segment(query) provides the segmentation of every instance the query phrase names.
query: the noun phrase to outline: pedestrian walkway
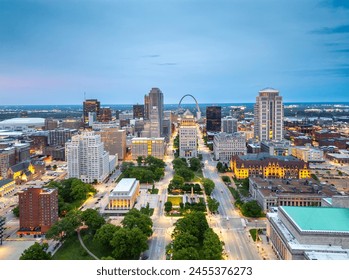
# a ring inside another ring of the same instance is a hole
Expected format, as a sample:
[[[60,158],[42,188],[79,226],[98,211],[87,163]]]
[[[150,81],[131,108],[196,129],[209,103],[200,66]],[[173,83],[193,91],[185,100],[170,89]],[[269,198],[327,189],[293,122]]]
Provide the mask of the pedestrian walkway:
[[[90,256],[97,260],[99,260],[98,256],[97,258],[91,251],[90,252],[83,242],[82,238],[81,237],[80,230],[78,230],[78,238],[82,247],[83,247]]]

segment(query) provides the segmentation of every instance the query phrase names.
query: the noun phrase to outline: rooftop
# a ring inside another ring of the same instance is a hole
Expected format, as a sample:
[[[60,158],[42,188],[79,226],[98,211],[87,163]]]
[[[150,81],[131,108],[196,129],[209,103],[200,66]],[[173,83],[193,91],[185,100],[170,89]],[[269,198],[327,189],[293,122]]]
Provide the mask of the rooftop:
[[[134,178],[123,178],[116,186],[113,191],[114,192],[127,192],[131,191],[131,190],[134,185],[136,181],[136,179]]]
[[[44,126],[45,120],[44,118],[12,118],[10,119],[4,120],[0,122],[0,125],[33,125],[35,124]]]
[[[298,228],[304,231],[322,231],[341,232],[345,232],[349,233],[349,208],[339,208],[317,207],[300,207],[286,206],[282,206],[278,207],[298,226]]]

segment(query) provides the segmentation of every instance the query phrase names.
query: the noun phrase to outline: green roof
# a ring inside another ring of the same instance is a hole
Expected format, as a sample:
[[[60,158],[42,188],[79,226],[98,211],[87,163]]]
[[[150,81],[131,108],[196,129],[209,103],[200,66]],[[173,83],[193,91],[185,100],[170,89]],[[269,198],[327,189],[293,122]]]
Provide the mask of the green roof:
[[[286,213],[297,225],[301,230],[306,231],[332,231],[349,232],[349,209],[347,208],[316,207],[304,207],[282,206],[282,208]]]

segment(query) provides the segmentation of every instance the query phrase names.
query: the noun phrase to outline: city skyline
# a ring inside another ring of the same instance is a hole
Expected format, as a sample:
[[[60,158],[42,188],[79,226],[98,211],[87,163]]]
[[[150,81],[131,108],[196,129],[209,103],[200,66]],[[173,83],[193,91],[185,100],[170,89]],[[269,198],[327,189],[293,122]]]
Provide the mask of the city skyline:
[[[202,103],[220,102],[225,103],[253,102],[257,92],[268,87],[276,88],[284,98],[284,102],[347,101],[349,64],[348,59],[349,5],[346,1],[332,0],[288,1],[286,5],[277,1],[218,1],[167,1],[163,3],[156,1],[90,1],[81,5],[66,1],[55,2],[37,1],[2,1],[0,12],[1,29],[0,76],[0,96],[3,104],[79,104],[85,98],[95,98],[106,104],[142,104],[144,95],[153,87],[159,87],[165,96],[165,104],[174,104],[185,94],[193,94]]]

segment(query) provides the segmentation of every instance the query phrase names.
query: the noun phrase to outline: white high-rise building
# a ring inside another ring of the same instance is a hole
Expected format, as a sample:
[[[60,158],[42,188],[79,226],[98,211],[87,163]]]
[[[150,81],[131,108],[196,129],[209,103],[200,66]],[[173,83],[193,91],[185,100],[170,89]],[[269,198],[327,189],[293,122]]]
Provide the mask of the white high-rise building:
[[[157,106],[155,106],[151,108],[150,113],[150,137],[153,138],[159,138],[161,135],[161,129],[159,115]]]
[[[221,119],[222,131],[223,132],[230,134],[234,133],[238,131],[237,120],[236,118],[233,118],[229,116],[228,116]]]
[[[214,137],[213,148],[216,161],[217,160],[225,162],[229,162],[234,155],[246,155],[247,151],[246,144],[246,139],[244,134],[242,133],[236,132],[232,134],[228,134],[223,132],[223,133],[216,134]]]
[[[180,144],[179,151],[179,156],[181,157],[188,158],[197,157],[197,127],[194,118],[193,114],[188,110],[183,114],[180,125],[179,130],[179,140]]]
[[[101,182],[108,176],[109,172],[109,153],[104,150],[104,145],[101,140],[101,136],[97,135],[93,132],[84,132],[80,135],[76,135],[72,137],[71,141],[66,143],[66,157],[68,168],[68,178],[76,178],[80,179],[84,182],[89,183],[96,181]]]
[[[263,90],[259,91],[259,96],[256,97],[256,101],[254,109],[254,135],[256,139],[260,141],[267,140],[283,140],[283,102],[278,90],[268,88]]]

